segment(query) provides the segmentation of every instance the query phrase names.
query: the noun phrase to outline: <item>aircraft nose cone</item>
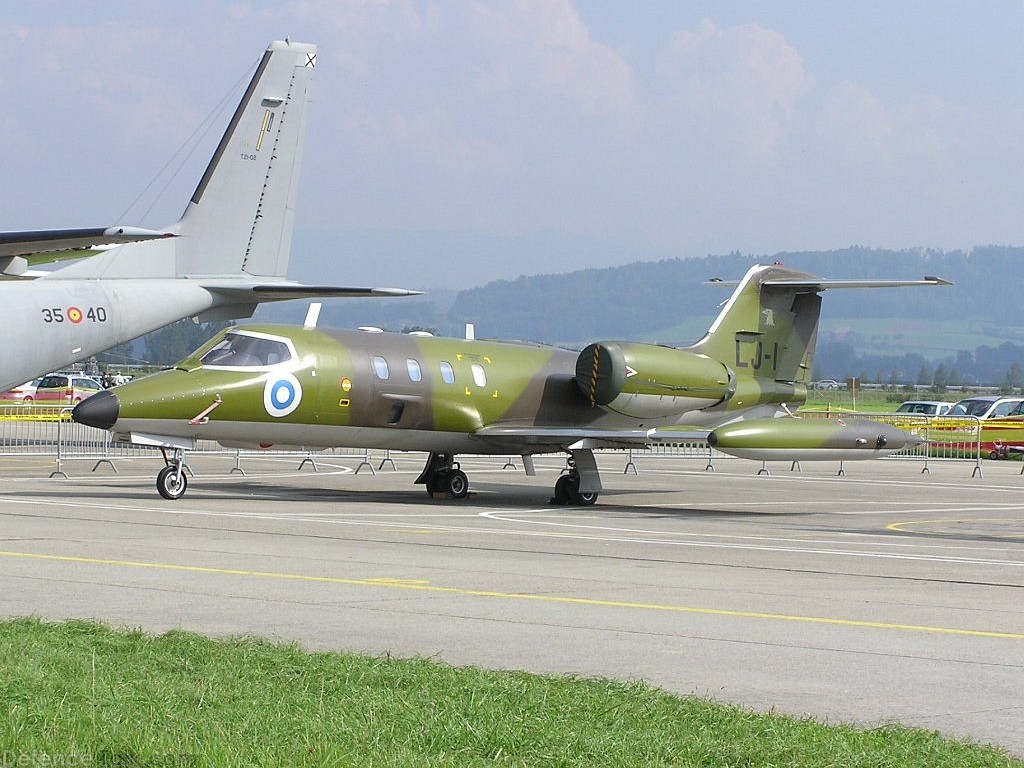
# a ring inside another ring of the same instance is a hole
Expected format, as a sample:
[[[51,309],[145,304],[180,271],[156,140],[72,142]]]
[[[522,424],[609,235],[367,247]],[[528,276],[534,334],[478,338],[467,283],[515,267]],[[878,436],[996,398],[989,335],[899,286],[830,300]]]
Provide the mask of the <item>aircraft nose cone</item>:
[[[120,403],[113,391],[104,390],[80,402],[72,411],[72,417],[75,422],[101,429],[108,430],[113,427],[119,417]]]

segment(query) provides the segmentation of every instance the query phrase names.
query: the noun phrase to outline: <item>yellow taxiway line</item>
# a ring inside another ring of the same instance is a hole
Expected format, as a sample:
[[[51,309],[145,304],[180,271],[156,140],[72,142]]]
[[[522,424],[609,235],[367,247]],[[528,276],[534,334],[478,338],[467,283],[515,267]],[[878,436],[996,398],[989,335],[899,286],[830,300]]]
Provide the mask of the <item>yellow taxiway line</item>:
[[[0,551],[0,557],[58,562],[158,570],[224,576],[237,576],[261,579],[285,580],[353,586],[408,590],[431,593],[461,596],[628,609],[768,620],[962,636],[1024,640],[1024,633],[1018,633],[822,617],[708,608],[557,595],[505,592],[433,585],[426,581],[395,578],[365,578],[361,579],[174,564],[7,551]]]

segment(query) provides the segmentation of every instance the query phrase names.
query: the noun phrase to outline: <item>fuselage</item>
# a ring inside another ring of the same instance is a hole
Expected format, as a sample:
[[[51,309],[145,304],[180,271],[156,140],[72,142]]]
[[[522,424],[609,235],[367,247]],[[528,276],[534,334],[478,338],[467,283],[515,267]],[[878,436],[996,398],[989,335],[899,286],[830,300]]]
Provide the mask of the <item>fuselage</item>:
[[[721,363],[683,351],[649,345],[627,350],[631,366],[622,393],[604,405],[587,395],[587,371],[580,373],[580,353],[550,346],[361,331],[344,331],[272,326],[250,326],[224,332],[174,368],[116,388],[106,400],[97,400],[75,417],[125,436],[156,435],[246,445],[350,446],[457,453],[549,452],[566,449],[572,428],[593,432],[640,432],[673,425],[708,427],[739,417],[729,404],[737,389],[730,370]],[[678,381],[691,381],[693,386],[665,386],[653,374],[645,377],[643,360],[663,367],[661,355],[680,354]],[[767,391],[759,404],[750,386],[745,386],[746,412],[772,416],[785,394],[798,399],[798,393]]]
[[[6,325],[19,331],[8,334],[3,363],[0,367],[0,390],[66,365],[71,361],[81,360],[185,317],[206,311],[216,305],[217,298],[198,284],[179,279],[150,279],[58,280],[40,279],[32,281],[7,281],[0,284],[0,315],[17,320]]]

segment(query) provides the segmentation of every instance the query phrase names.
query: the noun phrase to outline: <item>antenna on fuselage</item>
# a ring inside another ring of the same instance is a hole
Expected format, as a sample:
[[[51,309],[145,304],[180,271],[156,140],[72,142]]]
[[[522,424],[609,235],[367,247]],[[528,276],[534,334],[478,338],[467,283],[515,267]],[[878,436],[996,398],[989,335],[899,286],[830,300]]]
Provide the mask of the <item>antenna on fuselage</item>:
[[[465,340],[475,340],[475,325],[472,323],[467,323],[465,327]]]

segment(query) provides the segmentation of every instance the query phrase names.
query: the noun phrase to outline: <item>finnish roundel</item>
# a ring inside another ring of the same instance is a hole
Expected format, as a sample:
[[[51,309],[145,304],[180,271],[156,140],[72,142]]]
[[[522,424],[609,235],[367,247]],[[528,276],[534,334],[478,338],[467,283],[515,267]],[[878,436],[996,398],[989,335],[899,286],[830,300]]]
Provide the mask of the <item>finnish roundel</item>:
[[[283,417],[289,415],[299,406],[302,396],[301,385],[295,376],[289,373],[280,373],[272,376],[267,380],[264,391],[264,405],[268,414],[274,417]]]

